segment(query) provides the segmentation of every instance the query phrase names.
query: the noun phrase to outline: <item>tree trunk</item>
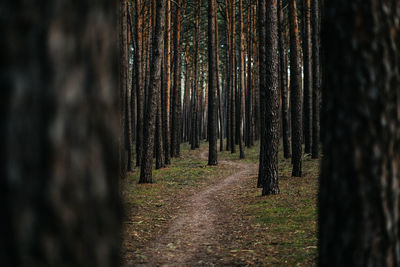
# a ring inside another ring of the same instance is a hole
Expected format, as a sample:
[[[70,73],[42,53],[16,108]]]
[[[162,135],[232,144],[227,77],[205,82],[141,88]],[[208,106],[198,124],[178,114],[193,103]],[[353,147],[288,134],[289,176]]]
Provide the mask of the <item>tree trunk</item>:
[[[209,63],[208,72],[209,78],[208,99],[208,130],[209,150],[208,165],[217,165],[217,98],[217,89],[218,91],[217,72],[218,65],[217,58],[217,52],[216,45],[217,47],[216,29],[217,17],[216,4],[216,0],[209,0],[208,3],[208,65]]]
[[[293,156],[292,160],[293,166],[293,170],[292,175],[295,177],[302,177],[302,103],[301,86],[300,77],[301,73],[300,68],[300,55],[297,16],[296,0],[290,0],[289,5],[290,38],[290,90],[292,133],[292,150]]]
[[[239,58],[240,62],[239,63],[239,81],[240,81],[239,85],[238,96],[239,96],[238,103],[239,104],[238,115],[239,126],[237,127],[239,131],[239,142],[240,158],[242,159],[245,157],[243,145],[243,123],[244,115],[243,117],[244,111],[244,103],[245,81],[245,64],[244,60],[245,42],[244,32],[243,11],[243,0],[239,0],[239,22],[240,28],[239,35],[240,39]]]
[[[287,55],[286,40],[285,36],[284,17],[283,7],[282,4],[283,0],[278,0],[279,25],[278,32],[279,39],[280,71],[280,80],[281,94],[282,104],[281,108],[282,118],[282,134],[283,142],[284,158],[288,159],[291,157],[290,152],[290,144],[289,137],[290,139],[289,128],[289,111],[288,90]]]
[[[171,164],[171,160],[170,145],[170,133],[169,129],[170,125],[169,121],[170,113],[169,115],[170,105],[171,77],[171,2],[167,0],[166,7],[166,29],[165,34],[164,57],[165,67],[163,92],[162,93],[162,105],[161,103],[162,111],[162,122],[163,140],[164,156],[165,164],[167,165]]]
[[[150,82],[148,96],[148,101],[146,106],[145,117],[146,127],[144,127],[143,150],[140,177],[139,183],[152,183],[152,169],[153,163],[154,141],[156,121],[158,98],[160,97],[162,60],[163,46],[163,39],[165,24],[165,1],[156,1],[156,13],[154,14],[156,18],[153,41],[152,42],[152,53],[150,71]]]
[[[230,55],[230,109],[231,117],[230,122],[231,131],[230,129],[231,139],[230,143],[231,147],[231,153],[236,153],[236,142],[235,144],[236,136],[236,78],[236,70],[235,47],[235,43],[236,23],[235,19],[236,13],[236,5],[234,0],[230,0],[230,26],[231,30],[230,39],[231,48]]]
[[[261,132],[261,140],[263,144],[260,154],[259,178],[263,187],[262,195],[279,194],[278,175],[278,161],[279,139],[279,78],[278,74],[279,70],[278,41],[278,23],[277,0],[267,1],[263,0],[260,7],[260,16],[265,14],[265,18],[260,19],[260,30],[266,34],[260,35],[260,45],[263,51],[260,50],[260,57],[263,56],[260,60],[266,66],[260,66],[260,74],[265,72],[265,78],[260,81],[260,100],[262,101],[261,110],[261,119],[262,123]]]
[[[324,154],[320,181],[319,202],[319,266],[400,266],[400,194],[400,133],[399,110],[400,66],[400,45],[399,32],[400,8],[398,0],[383,1],[374,0],[338,1],[326,1],[323,35],[323,47],[330,52],[325,55],[326,69],[324,82],[322,114],[323,118],[322,137]]]
[[[180,46],[181,24],[181,10],[182,0],[177,0],[175,4],[174,29],[173,43],[174,49],[173,61],[174,63],[174,72],[173,91],[172,110],[171,133],[171,157],[180,157],[180,148],[181,118],[181,90],[180,86],[181,70],[180,66],[181,56]]]
[[[305,153],[309,154],[311,153],[312,133],[312,50],[311,33],[310,10],[311,0],[303,0],[303,27],[304,31],[303,40],[303,51],[304,73],[304,88],[303,92],[304,98],[303,104],[304,122],[304,135]]]
[[[121,105],[118,87],[118,36],[116,15],[119,2],[100,0],[96,2],[96,9],[88,10],[89,1],[75,1],[52,0],[42,2],[40,7],[31,2],[5,1],[0,2],[1,17],[0,32],[3,39],[1,43],[0,86],[2,91],[1,120],[0,202],[3,217],[0,244],[0,259],[2,266],[115,266],[119,265],[120,227],[121,210],[118,189],[119,163],[118,140],[122,131],[119,124],[120,109],[117,104]]]
[[[319,158],[320,127],[320,83],[321,85],[320,76],[320,42],[319,38],[320,32],[319,4],[319,1],[312,1],[312,12],[311,16],[312,22],[312,57],[313,77],[312,106],[313,111],[312,116],[312,158],[315,159]]]
[[[266,57],[266,39],[267,41],[266,32],[266,0],[258,0],[258,20],[257,18],[258,25],[259,47],[259,89],[261,93],[261,88],[265,88],[267,84],[266,75],[267,70]],[[265,155],[266,148],[265,147],[267,142],[266,138],[261,138],[260,143],[260,154],[258,180],[257,187],[262,188],[263,186],[265,169],[263,164]],[[265,119],[264,121],[265,113],[265,108],[260,109],[259,115],[261,118],[261,129],[265,129]],[[266,95],[263,94],[263,97],[260,98],[260,107],[266,107],[265,99]]]
[[[253,109],[252,104],[252,97],[253,99],[252,92],[252,66],[253,62],[252,53],[252,39],[253,39],[252,35],[254,34],[252,31],[252,3],[250,2],[248,9],[247,31],[248,45],[248,51],[247,74],[247,83],[246,106],[246,146],[249,147],[251,146],[251,141],[253,133],[252,132]]]

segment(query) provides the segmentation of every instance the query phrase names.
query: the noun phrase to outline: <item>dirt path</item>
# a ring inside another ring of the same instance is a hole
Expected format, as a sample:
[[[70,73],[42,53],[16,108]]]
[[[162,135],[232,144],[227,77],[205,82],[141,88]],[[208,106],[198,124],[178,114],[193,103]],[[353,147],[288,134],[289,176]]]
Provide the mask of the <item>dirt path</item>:
[[[221,244],[221,235],[227,235],[224,232],[224,225],[227,219],[234,210],[233,204],[240,194],[240,186],[244,184],[246,180],[256,173],[256,167],[254,164],[220,160],[218,164],[228,164],[235,170],[234,174],[222,179],[217,183],[206,188],[185,200],[180,208],[178,213],[174,215],[173,219],[166,233],[155,241],[146,253],[148,262],[142,266],[209,266],[217,264],[217,260],[213,255],[225,244]],[[201,159],[207,159],[209,153],[205,151],[200,154]]]

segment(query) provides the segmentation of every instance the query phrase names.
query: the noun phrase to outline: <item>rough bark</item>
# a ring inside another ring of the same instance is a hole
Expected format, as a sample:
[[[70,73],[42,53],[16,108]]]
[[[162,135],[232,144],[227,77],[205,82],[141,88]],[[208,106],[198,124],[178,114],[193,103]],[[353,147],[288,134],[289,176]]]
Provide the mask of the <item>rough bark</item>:
[[[353,1],[337,0],[325,2],[325,21],[323,31],[323,48],[330,52],[325,55],[325,66],[322,114],[323,118],[322,137],[324,155],[320,182],[319,205],[319,266],[400,266],[400,167],[400,146],[399,99],[400,77],[400,40],[399,35],[400,5],[398,1],[357,0]]]
[[[293,168],[292,175],[296,177],[302,177],[302,100],[300,76],[301,75],[300,66],[300,56],[299,37],[298,28],[297,11],[296,0],[289,0],[289,5],[290,38],[290,89],[291,111],[292,135],[292,158]]]
[[[3,39],[0,44],[1,68],[0,84],[2,92],[1,117],[0,203],[3,217],[1,226],[0,259],[2,266],[114,266],[119,264],[120,224],[120,204],[118,190],[118,141],[121,132],[119,122],[118,58],[117,5],[117,1],[97,0],[96,9],[88,9],[88,1],[75,2],[59,0],[37,2],[5,1],[0,2],[1,17],[0,32]]]
[[[144,128],[143,143],[143,149],[141,169],[139,183],[152,183],[152,171],[153,163],[154,143],[158,98],[160,97],[162,60],[163,46],[163,39],[165,24],[165,1],[157,1],[156,6],[154,35],[152,42],[152,53],[150,71],[150,80],[151,82],[149,86],[148,99],[144,116],[144,120],[146,124]]]
[[[266,61],[266,4],[266,0],[258,0],[258,17],[257,21],[258,25],[259,47],[259,92],[265,87],[267,82],[266,79],[267,66]],[[265,174],[264,165],[260,163],[265,161],[265,153],[266,149],[265,147],[267,142],[266,138],[261,138],[260,143],[260,160],[257,187],[262,188],[264,180],[264,172]],[[265,123],[264,117],[265,117],[265,108],[259,108],[259,114],[261,126],[261,130],[265,128],[264,122]],[[265,107],[265,96],[260,98],[260,107]]]
[[[263,127],[261,129],[261,139],[264,143],[263,150],[260,151],[260,161],[259,174],[263,187],[262,195],[279,194],[278,175],[278,169],[279,129],[279,78],[278,74],[279,68],[278,41],[278,23],[277,0],[266,1],[265,16],[267,17],[261,22],[265,22],[265,39],[260,39],[260,45],[265,46],[265,57],[262,61],[265,65],[265,79],[263,79],[264,84],[260,83],[260,97],[264,105],[261,106],[262,121]]]

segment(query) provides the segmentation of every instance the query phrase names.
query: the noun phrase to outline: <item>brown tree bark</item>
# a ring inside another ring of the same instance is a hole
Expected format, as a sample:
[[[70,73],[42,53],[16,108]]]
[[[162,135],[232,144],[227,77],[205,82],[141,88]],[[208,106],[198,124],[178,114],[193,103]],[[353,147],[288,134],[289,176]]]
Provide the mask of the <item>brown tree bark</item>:
[[[301,86],[300,77],[301,73],[300,68],[300,56],[299,37],[298,28],[297,11],[296,0],[290,0],[289,5],[290,38],[290,89],[291,111],[292,133],[292,158],[293,168],[292,175],[296,177],[302,177],[302,103]]]
[[[167,1],[166,6],[166,29],[165,34],[164,57],[165,68],[164,77],[164,83],[162,95],[162,101],[161,105],[162,109],[162,117],[163,139],[163,144],[165,164],[167,165],[171,164],[171,160],[170,145],[170,103],[171,81],[171,29],[171,1]]]
[[[281,106],[282,126],[282,134],[283,144],[284,158],[288,159],[291,157],[290,150],[290,137],[289,114],[289,108],[288,85],[288,67],[287,60],[286,31],[284,21],[283,0],[278,0],[278,11],[279,21],[278,28],[279,44],[280,66],[280,78],[281,96],[282,102]]]
[[[157,1],[156,6],[154,35],[152,43],[152,54],[150,70],[150,79],[151,83],[149,87],[148,100],[144,116],[144,121],[146,121],[146,125],[144,128],[142,161],[139,183],[152,183],[152,173],[153,161],[154,143],[158,98],[160,97],[162,60],[163,46],[163,39],[165,27],[165,1]]]
[[[322,163],[319,196],[319,266],[400,266],[400,260],[400,167],[400,132],[399,109],[400,67],[400,5],[399,1],[357,0],[353,1],[338,0],[325,2],[325,16],[322,36],[325,55],[325,65],[322,113],[323,118],[322,141],[324,154]]]
[[[174,67],[173,95],[172,102],[172,110],[171,133],[171,157],[179,157],[180,155],[181,116],[181,90],[180,86],[181,70],[180,66],[181,56],[180,45],[181,27],[181,10],[182,0],[177,0],[174,4],[174,32],[173,41],[174,53],[173,57]]]
[[[37,2],[5,1],[0,2],[1,17],[0,32],[3,39],[0,44],[1,70],[0,85],[2,92],[1,104],[0,143],[2,147],[0,165],[0,205],[3,216],[0,233],[0,261],[3,266],[115,266],[119,264],[120,228],[121,210],[118,189],[119,154],[118,141],[120,137],[120,94],[118,88],[118,23],[116,17],[119,1],[96,1],[96,9],[88,9],[89,1],[50,0],[41,2],[40,8]]]

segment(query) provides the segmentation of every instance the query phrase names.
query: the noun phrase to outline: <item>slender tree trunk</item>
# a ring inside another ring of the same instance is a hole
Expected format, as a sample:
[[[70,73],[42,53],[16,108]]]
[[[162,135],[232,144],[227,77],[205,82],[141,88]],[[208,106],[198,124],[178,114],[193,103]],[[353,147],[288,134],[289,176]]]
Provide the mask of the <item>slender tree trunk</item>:
[[[231,85],[232,81],[231,80],[231,48],[231,20],[231,14],[230,16],[231,10],[230,6],[231,4],[231,0],[225,0],[226,13],[226,47],[227,47],[225,56],[226,60],[225,68],[226,78],[225,96],[226,114],[227,123],[226,124],[226,135],[227,133],[226,149],[228,152],[231,148],[231,136],[232,138],[231,129],[231,120],[232,122],[231,113]]]
[[[281,110],[282,116],[282,134],[283,142],[284,158],[288,159],[291,157],[290,150],[290,139],[289,128],[289,109],[288,88],[287,57],[286,38],[284,23],[284,14],[282,4],[283,0],[278,0],[279,25],[278,31],[279,37],[280,73],[280,82],[281,92],[282,106]]]
[[[313,111],[312,118],[312,158],[315,159],[319,158],[320,127],[320,64],[320,52],[319,45],[320,47],[319,35],[320,29],[319,6],[319,1],[312,1],[312,12],[311,16],[312,22],[312,50],[313,58],[312,56],[313,64],[312,62],[313,72],[313,80],[312,103],[312,107]]]
[[[161,103],[162,111],[162,120],[163,142],[164,154],[165,164],[167,165],[171,164],[171,160],[170,145],[170,130],[169,132],[170,125],[169,121],[170,116],[169,112],[170,108],[170,102],[171,80],[171,1],[166,1],[166,29],[164,51],[164,57],[165,67],[164,80],[165,82],[163,87],[162,98],[162,105]]]
[[[152,57],[150,71],[151,76],[150,79],[151,83],[149,87],[148,98],[148,102],[146,106],[146,110],[144,116],[146,123],[146,127],[144,127],[144,133],[142,161],[139,183],[152,183],[152,169],[153,161],[154,143],[158,98],[160,98],[162,57],[163,49],[163,40],[165,25],[165,1],[156,1],[156,20],[152,45]]]
[[[208,92],[208,128],[209,152],[208,165],[217,165],[218,161],[217,160],[217,89],[218,91],[217,72],[218,65],[217,58],[217,36],[216,32],[217,28],[216,23],[217,23],[217,19],[216,0],[209,0],[208,3],[208,65],[209,63],[208,72],[209,85]]]
[[[177,0],[175,4],[174,21],[174,34],[173,39],[174,53],[173,57],[174,67],[173,95],[172,106],[172,111],[171,134],[171,157],[179,157],[180,155],[181,116],[181,90],[180,86],[181,78],[181,63],[180,65],[181,57],[180,45],[181,25],[181,10],[182,0]]]
[[[215,32],[216,36],[216,69],[217,85],[218,109],[219,113],[220,131],[220,150],[222,153],[223,149],[224,129],[224,125],[223,106],[221,93],[221,89],[219,75],[219,36],[218,29],[219,31],[218,22],[218,17],[216,12]],[[218,129],[218,125],[217,123],[217,127]]]
[[[235,43],[236,23],[235,19],[236,13],[236,5],[235,0],[231,0],[230,7],[230,26],[231,30],[230,41],[231,45],[230,58],[230,77],[231,75],[230,82],[230,109],[231,115],[230,124],[231,128],[230,132],[231,136],[231,140],[230,145],[231,153],[236,153],[236,108],[236,70],[235,47]]]
[[[325,20],[323,32],[323,47],[330,52],[325,54],[326,70],[324,82],[322,113],[323,118],[322,137],[324,154],[320,181],[319,200],[319,266],[400,266],[400,260],[400,165],[400,125],[399,120],[400,52],[400,6],[397,0],[381,1],[374,0],[354,1],[337,0],[325,2]]]
[[[312,50],[311,33],[310,10],[311,0],[303,0],[303,26],[304,30],[303,43],[303,50],[304,72],[304,105],[303,109],[304,117],[304,135],[305,153],[309,154],[311,153],[312,135]]]
[[[302,101],[301,90],[300,73],[301,75],[300,67],[299,36],[298,32],[297,13],[296,0],[290,0],[289,5],[290,38],[290,90],[292,133],[292,150],[293,156],[292,160],[293,166],[293,170],[292,175],[296,177],[302,177]]]
[[[240,60],[239,65],[239,80],[240,80],[238,93],[239,97],[239,101],[238,118],[239,124],[238,128],[239,132],[239,140],[240,158],[242,159],[245,157],[243,145],[243,123],[244,115],[243,117],[244,111],[244,103],[245,81],[245,64],[244,60],[245,42],[244,32],[243,11],[243,0],[239,0],[239,20],[240,30],[239,34],[240,38],[239,59]]]
[[[248,39],[248,51],[247,74],[247,83],[246,106],[246,147],[251,147],[252,131],[253,110],[252,103],[252,97],[253,99],[252,92],[252,66],[253,62],[252,53],[252,35],[255,33],[252,33],[252,9],[253,9],[252,5],[251,0],[248,9],[247,37]]]
[[[137,102],[136,106],[137,110],[137,116],[136,139],[136,166],[140,166],[141,162],[141,158],[143,138],[143,109],[144,99],[143,68],[143,48],[142,44],[143,40],[142,30],[143,26],[143,14],[141,13],[142,5],[142,0],[136,0],[135,7],[135,18],[136,16],[135,25],[135,38],[137,41],[138,46],[135,52],[135,70],[136,76]]]
[[[119,119],[121,114],[118,105],[122,106],[118,85],[118,23],[116,19],[118,1],[98,0],[95,9],[88,12],[89,1],[52,0],[39,2],[42,6],[33,6],[33,2],[13,1],[0,2],[1,18],[0,31],[2,38],[0,51],[1,118],[0,203],[3,216],[0,243],[0,261],[3,266],[117,266],[120,261],[120,220],[121,210],[118,190],[119,154],[118,140],[122,131]],[[60,38],[67,38],[68,42],[60,42]]]

